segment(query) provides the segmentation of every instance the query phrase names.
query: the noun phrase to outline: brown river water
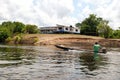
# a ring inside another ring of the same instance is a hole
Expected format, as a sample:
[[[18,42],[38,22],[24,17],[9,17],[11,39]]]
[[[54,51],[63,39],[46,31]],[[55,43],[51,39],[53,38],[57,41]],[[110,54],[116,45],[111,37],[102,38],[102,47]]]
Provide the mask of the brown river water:
[[[78,51],[74,50],[66,51],[56,48],[52,46],[14,46],[4,45],[0,45],[0,80],[120,80],[120,48],[112,48],[105,54],[99,54],[99,59],[95,60],[93,60],[92,53],[82,51]]]

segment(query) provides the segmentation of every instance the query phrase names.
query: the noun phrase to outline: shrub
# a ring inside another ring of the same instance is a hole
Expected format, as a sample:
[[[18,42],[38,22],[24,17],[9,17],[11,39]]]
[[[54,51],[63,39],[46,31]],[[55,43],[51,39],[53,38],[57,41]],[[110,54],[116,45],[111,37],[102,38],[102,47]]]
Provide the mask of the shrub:
[[[34,39],[34,43],[36,43],[39,39],[36,37]]]
[[[6,39],[11,36],[10,33],[10,31],[6,28],[0,28],[0,42],[5,42]]]
[[[15,36],[14,40],[15,38],[15,43],[19,43],[21,41],[21,37],[19,36]]]
[[[5,42],[9,42],[13,40],[11,37],[8,37],[5,41]]]

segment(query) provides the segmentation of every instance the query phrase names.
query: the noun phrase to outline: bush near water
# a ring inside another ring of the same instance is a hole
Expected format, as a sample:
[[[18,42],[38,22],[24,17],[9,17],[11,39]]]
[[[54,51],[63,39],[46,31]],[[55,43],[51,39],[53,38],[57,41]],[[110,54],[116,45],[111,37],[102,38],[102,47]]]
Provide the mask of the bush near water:
[[[39,29],[36,25],[26,24],[26,25],[21,22],[16,22],[6,21],[8,22],[3,22],[0,26],[0,41],[1,43],[6,42],[16,41],[15,42],[15,43],[19,43],[22,37],[21,38],[21,34],[34,34],[39,33]]]

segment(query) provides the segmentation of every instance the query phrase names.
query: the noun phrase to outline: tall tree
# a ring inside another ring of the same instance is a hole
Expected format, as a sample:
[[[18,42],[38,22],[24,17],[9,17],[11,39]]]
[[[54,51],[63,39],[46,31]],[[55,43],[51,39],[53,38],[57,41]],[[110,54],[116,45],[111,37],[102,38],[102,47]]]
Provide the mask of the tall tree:
[[[97,27],[99,24],[103,19],[98,17],[95,16],[97,15],[91,14],[90,13],[89,17],[82,21],[81,24],[80,31],[81,29],[81,34],[92,35],[96,35],[94,36],[98,35],[97,30],[96,32]]]
[[[1,27],[7,28],[10,32],[12,36],[15,26],[15,24],[14,24],[10,21],[6,21],[8,22],[3,22],[1,25]]]
[[[25,28],[25,25],[21,22],[13,22],[14,26],[15,24],[14,33],[22,33]]]
[[[27,26],[26,24],[25,31],[26,33],[35,34],[33,33],[38,33],[39,31],[38,27],[36,25],[32,25],[28,24]]]
[[[112,35],[112,31],[113,31],[108,24],[108,21],[104,20],[102,21],[101,21],[99,25],[97,27],[97,31],[99,34],[99,36],[103,37],[108,38]]]

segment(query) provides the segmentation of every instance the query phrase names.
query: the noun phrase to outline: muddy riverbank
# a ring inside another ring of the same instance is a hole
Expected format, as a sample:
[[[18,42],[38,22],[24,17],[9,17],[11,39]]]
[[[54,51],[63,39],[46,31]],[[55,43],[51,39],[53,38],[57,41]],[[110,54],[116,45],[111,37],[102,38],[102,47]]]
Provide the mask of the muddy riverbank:
[[[23,36],[22,35],[22,40],[18,43],[21,44],[35,45],[39,46],[44,45],[54,45],[58,44],[69,45],[77,45],[92,46],[95,42],[99,42],[102,46],[109,47],[120,47],[120,39],[105,39],[100,37],[90,36],[83,35],[71,34],[27,34]],[[13,42],[14,44],[14,41]]]
[[[120,47],[120,39],[105,39],[100,37],[88,36],[83,35],[69,34],[44,34],[40,35],[42,34],[37,35],[33,34],[34,35],[25,35],[22,41],[21,42],[22,44],[26,44],[41,45],[50,45],[63,44],[65,45],[70,44],[74,45],[75,44],[81,44],[89,46],[90,44],[90,46],[94,44],[95,42],[99,42],[102,46],[117,47]],[[36,42],[33,40],[38,39]]]

